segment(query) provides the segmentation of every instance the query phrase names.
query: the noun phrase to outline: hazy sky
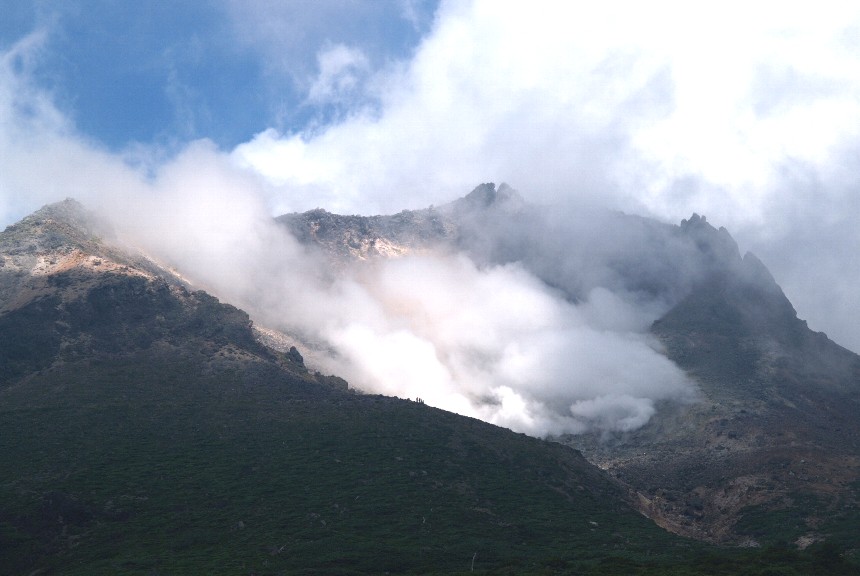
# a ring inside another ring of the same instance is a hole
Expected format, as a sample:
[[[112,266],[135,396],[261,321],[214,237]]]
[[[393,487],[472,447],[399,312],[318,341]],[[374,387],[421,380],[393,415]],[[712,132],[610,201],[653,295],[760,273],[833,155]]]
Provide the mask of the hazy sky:
[[[123,210],[130,195],[229,206],[250,202],[267,215],[319,207],[338,212],[377,213],[444,203],[486,181],[507,182],[535,202],[604,205],[677,223],[695,211],[731,231],[743,249],[755,252],[771,270],[803,318],[844,345],[860,351],[860,228],[855,224],[860,211],[860,5],[854,2],[626,2],[353,0],[156,2],[0,0],[0,225],[8,224],[43,204],[69,196]]]

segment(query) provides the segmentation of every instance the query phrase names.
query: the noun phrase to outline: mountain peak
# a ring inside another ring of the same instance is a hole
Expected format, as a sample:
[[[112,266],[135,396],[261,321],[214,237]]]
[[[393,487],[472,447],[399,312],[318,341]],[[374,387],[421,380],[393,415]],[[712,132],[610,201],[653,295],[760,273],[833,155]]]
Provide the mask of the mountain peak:
[[[462,199],[465,204],[474,208],[487,208],[495,206],[507,205],[512,203],[517,206],[525,203],[518,192],[506,183],[502,183],[498,187],[493,183],[481,183]]]
[[[715,264],[733,267],[740,263],[741,257],[739,247],[726,228],[722,227],[718,229],[708,223],[706,217],[693,213],[689,220],[681,220],[680,229],[682,233],[693,239],[698,249]]]
[[[75,200],[70,198],[60,202],[49,204],[0,232],[0,314],[25,306],[48,295],[60,296],[64,299],[77,299],[80,286],[97,284],[107,274],[141,277],[148,279],[162,278],[172,285],[185,285],[184,281],[137,250],[115,244],[115,233],[110,224]]]
[[[87,217],[90,213],[80,202],[73,198],[69,197],[61,201],[45,205],[31,215],[31,217],[42,218],[56,218],[66,220],[81,220]]]
[[[0,248],[11,254],[44,254],[62,249],[73,248],[81,249],[87,252],[98,252],[102,247],[102,238],[111,238],[115,235],[112,226],[72,198],[68,198],[60,202],[46,205],[20,221],[7,227],[0,237]]]

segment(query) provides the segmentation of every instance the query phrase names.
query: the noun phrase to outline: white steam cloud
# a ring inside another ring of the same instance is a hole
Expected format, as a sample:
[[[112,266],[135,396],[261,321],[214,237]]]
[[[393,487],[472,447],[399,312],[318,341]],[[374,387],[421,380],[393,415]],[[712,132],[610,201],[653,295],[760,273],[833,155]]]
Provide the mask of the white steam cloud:
[[[860,351],[860,336],[854,316],[860,308],[860,261],[855,257],[860,241],[855,222],[860,175],[860,6],[849,2],[790,3],[733,1],[707,4],[683,2],[507,2],[442,2],[433,29],[407,64],[382,70],[368,84],[379,104],[368,109],[358,106],[347,119],[318,132],[281,134],[269,129],[232,152],[237,161],[263,175],[272,184],[272,203],[281,212],[323,206],[335,212],[392,212],[446,201],[453,190],[466,190],[484,180],[505,181],[540,195],[542,200],[598,204],[678,222],[695,211],[728,228],[745,247],[764,258],[803,318],[844,345]]]
[[[557,277],[584,279],[576,304],[545,285],[515,259],[505,266],[463,255],[410,257],[336,275],[272,222],[271,215],[321,206],[335,212],[383,213],[447,202],[486,180],[507,181],[537,195],[537,200],[580,206],[598,204],[651,214],[675,223],[695,211],[728,228],[767,263],[803,317],[844,344],[860,350],[855,312],[860,309],[857,212],[860,159],[860,11],[849,2],[792,3],[581,3],[472,1],[442,3],[431,30],[409,61],[376,65],[354,36],[343,44],[317,43],[316,73],[307,79],[307,103],[338,107],[337,123],[283,135],[269,129],[227,153],[205,141],[192,143],[166,162],[156,150],[111,154],[84,138],[31,81],[45,36],[37,32],[0,53],[0,220],[7,224],[46,203],[71,196],[111,215],[121,229],[223,299],[248,309],[259,322],[292,331],[332,352],[324,366],[364,389],[414,398],[534,434],[634,429],[647,422],[662,401],[690,401],[695,388],[656,348],[646,331],[666,302],[638,298],[614,282],[599,253],[578,250],[576,240],[602,231],[581,217],[566,246],[543,246],[567,257]],[[253,29],[280,53],[290,46],[277,19],[245,20],[245,41],[254,44]],[[280,66],[298,77],[305,67]]]
[[[516,264],[480,269],[463,255],[450,257],[411,257],[382,263],[361,285],[356,303],[365,302],[365,311],[339,318],[328,318],[327,338],[342,355],[341,372],[349,373],[360,387],[406,397],[420,397],[428,403],[533,434],[580,432],[594,428],[614,431],[634,429],[648,422],[657,400],[692,400],[694,389],[680,370],[652,348],[653,344],[645,334],[623,331],[607,331],[588,322],[588,316]]]
[[[314,349],[303,349],[319,369],[345,377],[360,390],[423,400],[432,405],[536,435],[606,431],[628,431],[646,424],[660,401],[690,402],[695,398],[695,387],[678,368],[665,358],[645,330],[656,312],[606,288],[595,288],[576,306],[517,264],[479,266],[463,254],[418,255],[333,271],[309,253],[266,214],[257,182],[233,168],[209,145],[192,146],[152,182],[143,194],[122,196],[123,210],[110,210],[119,229],[213,293],[250,311],[259,323],[297,335]]]

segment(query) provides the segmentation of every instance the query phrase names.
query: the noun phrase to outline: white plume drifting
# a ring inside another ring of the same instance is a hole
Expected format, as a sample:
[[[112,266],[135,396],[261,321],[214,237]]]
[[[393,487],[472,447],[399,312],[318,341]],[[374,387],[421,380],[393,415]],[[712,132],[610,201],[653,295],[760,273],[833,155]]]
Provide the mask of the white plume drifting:
[[[387,212],[448,201],[486,179],[504,180],[533,191],[544,201],[564,199],[572,204],[607,204],[676,221],[696,211],[727,227],[770,266],[803,317],[855,349],[860,339],[852,313],[858,309],[857,227],[860,124],[860,11],[849,2],[823,2],[816,5],[726,2],[707,7],[685,3],[505,3],[477,0],[442,3],[433,28],[409,60],[377,70],[360,46],[318,45],[318,75],[307,82],[309,100],[337,106],[337,122],[283,135],[269,130],[226,154],[206,142],[194,142],[167,161],[155,149],[110,153],[84,138],[34,83],[43,35],[37,32],[0,52],[0,216],[6,224],[47,202],[72,196],[105,211],[152,250],[222,298],[248,308],[260,322],[294,329],[336,351],[329,368],[364,388],[413,397],[538,434],[591,428],[626,431],[645,422],[661,399],[689,399],[692,389],[679,371],[656,352],[643,330],[659,311],[659,303],[640,303],[610,284],[596,283],[575,306],[517,266],[476,265],[464,257],[409,259],[389,263],[364,274],[334,278],[270,220],[272,214],[321,206],[336,212]],[[268,38],[290,38],[273,20],[264,32]]]
[[[281,134],[269,129],[233,151],[235,160],[264,176],[273,186],[272,202],[280,212],[323,206],[338,213],[382,213],[447,201],[439,191],[460,191],[486,180],[504,181],[539,194],[543,200],[599,204],[677,222],[696,211],[727,227],[745,246],[766,260],[804,319],[851,348],[860,349],[860,332],[852,316],[859,307],[860,264],[854,255],[860,243],[856,225],[860,180],[860,4],[838,1],[809,3],[741,2],[700,3],[678,2],[507,2],[478,0],[441,3],[433,28],[407,63],[382,70],[365,84],[378,105],[369,107],[361,98],[351,114],[322,130]]]
[[[656,312],[607,287],[595,287],[581,303],[574,305],[517,264],[478,266],[465,255],[410,256],[336,274],[296,242],[267,212],[262,185],[205,142],[190,147],[149,181],[116,163],[113,168],[120,179],[93,180],[82,200],[111,217],[118,231],[217,296],[250,311],[259,323],[298,334],[328,354],[316,357],[325,371],[341,375],[362,390],[425,400],[430,404],[537,435],[592,430],[629,431],[647,422],[659,400],[691,401],[696,392],[682,372],[658,352],[645,330]],[[77,158],[85,167],[98,167],[106,157],[81,146]],[[40,159],[35,154],[27,160],[32,164]]]
[[[407,397],[420,397],[428,403],[533,434],[580,432],[595,428],[615,431],[636,429],[646,423],[654,411],[654,402],[667,399],[689,401],[695,390],[679,369],[652,348],[654,344],[644,333],[605,330],[589,323],[588,316],[516,264],[480,269],[463,255],[451,257],[412,257],[384,262],[356,288],[366,308],[342,318],[325,318],[330,324],[324,334],[340,353],[340,372],[350,375],[359,387]]]
[[[150,185],[144,194],[122,196],[122,209],[109,210],[118,228],[209,291],[250,311],[257,322],[295,334],[329,352],[314,355],[320,369],[346,377],[352,385],[364,391],[421,399],[427,403],[535,435],[583,432],[589,430],[628,431],[647,423],[657,402],[662,400],[691,401],[696,391],[680,370],[659,353],[645,331],[655,312],[605,288],[594,288],[586,300],[575,306],[517,264],[479,267],[464,255],[412,256],[334,273],[313,257],[266,214],[255,180],[228,166],[212,147],[201,144],[186,151]]]

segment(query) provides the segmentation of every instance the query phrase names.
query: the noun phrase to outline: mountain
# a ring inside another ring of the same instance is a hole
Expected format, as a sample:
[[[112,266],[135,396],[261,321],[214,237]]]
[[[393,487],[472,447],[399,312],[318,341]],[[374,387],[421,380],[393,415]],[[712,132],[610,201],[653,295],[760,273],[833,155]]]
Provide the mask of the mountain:
[[[193,291],[181,277],[140,252],[114,243],[110,228],[72,200],[45,207],[0,234],[0,574],[341,574],[494,572],[517,573],[627,573],[631,570],[687,571],[699,558],[701,546],[663,531],[634,510],[628,490],[572,449],[433,408],[419,402],[350,392],[343,380],[307,370],[297,349],[282,354],[259,343],[247,314],[201,291]],[[779,562],[812,567],[822,560],[786,552]],[[738,567],[746,560],[714,550],[708,559]]]
[[[827,538],[852,548],[860,520],[860,419],[860,357],[807,328],[763,263],[750,253],[743,255],[727,230],[713,228],[703,216],[695,215],[676,226],[615,212],[583,209],[567,211],[530,205],[506,185],[482,184],[462,199],[443,206],[385,216],[338,216],[320,210],[278,218],[296,237],[330,255],[335,262],[357,262],[432,251],[465,252],[477,263],[494,265],[516,262],[574,303],[585,302],[596,287],[607,287],[658,313],[648,331],[661,342],[665,355],[686,372],[701,392],[698,401],[687,404],[663,402],[648,423],[637,430],[566,435],[555,439],[579,448],[591,462],[606,470],[639,494],[640,510],[671,531],[709,541],[752,546],[779,541],[802,547]]]
[[[0,233],[0,574],[378,574],[382,573],[625,574],[852,574],[857,568],[833,539],[801,551],[783,545],[760,550],[714,547],[667,533],[636,510],[643,507],[645,491],[625,477],[622,482],[591,464],[579,452],[559,442],[544,441],[408,400],[353,392],[342,379],[309,370],[296,348],[278,351],[265,346],[246,313],[190,286],[179,274],[133,248],[121,245],[106,224],[72,200],[46,207]],[[391,244],[427,250],[427,239],[441,246],[471,247],[468,226],[530,210],[512,193],[485,186],[476,193],[440,209],[442,230],[414,235],[406,223]],[[343,248],[332,260],[373,256]],[[666,228],[636,220],[647,235]],[[665,287],[641,280],[643,290],[662,293]],[[375,226],[397,229],[385,216]],[[562,287],[568,277],[560,273],[554,280]],[[345,217],[361,231],[359,217]]]

